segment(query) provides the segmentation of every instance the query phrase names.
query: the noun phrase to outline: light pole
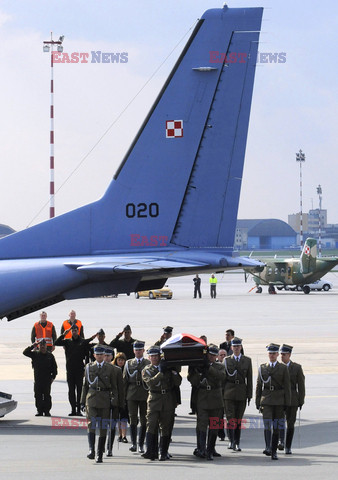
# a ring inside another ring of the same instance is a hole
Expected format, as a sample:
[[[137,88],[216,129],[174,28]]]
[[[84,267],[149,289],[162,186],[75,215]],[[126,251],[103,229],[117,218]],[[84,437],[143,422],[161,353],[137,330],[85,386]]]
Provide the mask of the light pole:
[[[303,246],[303,223],[302,212],[303,214],[302,207],[302,162],[305,162],[305,154],[304,154],[301,149],[296,155],[296,161],[299,162],[300,168],[300,248],[302,252]]]
[[[50,92],[51,96],[50,115],[50,213],[49,217],[51,218],[55,217],[55,209],[54,196],[55,192],[54,183],[54,99],[53,94],[54,94],[53,71],[53,49],[54,45],[57,45],[57,51],[62,52],[63,50],[62,44],[65,36],[60,36],[58,41],[54,41],[52,37],[52,31],[51,33],[51,41],[43,41],[43,51],[48,53],[51,49],[51,83]]]
[[[321,218],[322,200],[322,190],[321,185],[318,185],[317,189],[317,193],[319,197],[319,221],[318,226],[319,224],[318,240],[319,246],[319,251],[318,256],[321,257],[322,250],[321,239]]]

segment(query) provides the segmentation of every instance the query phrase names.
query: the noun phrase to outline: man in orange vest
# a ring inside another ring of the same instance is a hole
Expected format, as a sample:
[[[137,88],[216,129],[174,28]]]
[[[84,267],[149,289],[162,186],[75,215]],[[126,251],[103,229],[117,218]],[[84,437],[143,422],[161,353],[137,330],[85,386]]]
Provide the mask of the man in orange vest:
[[[47,314],[44,310],[40,314],[40,321],[35,323],[32,329],[31,334],[31,340],[32,344],[38,343],[43,339],[46,341],[47,349],[50,352],[54,351],[55,347],[54,346],[55,341],[57,337],[55,328],[52,322],[47,321]]]
[[[80,338],[84,338],[84,331],[82,323],[80,320],[76,319],[76,312],[72,309],[69,314],[69,319],[64,321],[61,328],[61,336],[66,330],[70,330],[69,331],[64,337],[64,339],[68,339],[72,338],[71,328],[75,324],[78,328]]]

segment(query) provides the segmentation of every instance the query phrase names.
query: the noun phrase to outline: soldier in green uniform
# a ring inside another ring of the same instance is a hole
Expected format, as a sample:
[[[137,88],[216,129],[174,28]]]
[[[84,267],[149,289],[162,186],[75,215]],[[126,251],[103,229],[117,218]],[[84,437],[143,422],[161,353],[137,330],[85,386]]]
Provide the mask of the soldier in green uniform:
[[[206,361],[204,367],[189,367],[188,380],[197,390],[196,402],[197,416],[197,425],[196,429],[197,443],[197,447],[194,452],[194,455],[200,458],[206,458],[212,461],[214,456],[220,456],[215,450],[215,445],[217,436],[218,428],[210,428],[211,423],[216,417],[219,421],[222,417],[223,406],[222,387],[225,381],[226,375],[224,365],[216,361],[219,351],[216,345],[209,344]],[[207,436],[208,426],[209,424],[208,441]]]
[[[277,453],[277,448],[279,436],[279,429],[284,429],[284,409],[291,405],[291,396],[290,379],[288,369],[285,364],[277,362],[277,358],[279,354],[279,345],[271,343],[266,347],[270,358],[268,362],[260,365],[258,372],[256,391],[256,406],[258,410],[262,412],[263,416],[265,442],[266,446],[263,452],[264,455],[271,456],[271,460],[278,460]],[[272,440],[271,437],[271,427],[272,429]]]
[[[229,447],[235,451],[241,451],[240,445],[241,423],[247,404],[249,405],[252,395],[252,363],[250,358],[241,354],[242,343],[242,339],[234,337],[231,342],[232,355],[225,358],[226,381],[223,394],[227,424],[229,441]]]
[[[175,410],[177,403],[175,388],[181,384],[182,379],[179,373],[175,370],[171,368],[167,368],[165,361],[160,358],[160,347],[153,346],[148,349],[148,354],[151,364],[146,366],[142,372],[142,378],[149,391],[147,402],[147,428],[146,432],[147,444],[147,451],[141,456],[153,460],[158,459],[157,444],[158,427],[160,430],[160,461],[167,460],[168,449],[170,441],[174,420]]]
[[[166,341],[170,338],[172,337],[172,335],[173,327],[169,326],[165,326],[167,327],[163,327],[163,333],[160,338],[157,342],[155,342],[154,346],[160,346]]]
[[[137,451],[137,430],[138,420],[140,420],[139,441],[139,453],[144,453],[144,443],[146,431],[146,424],[147,402],[148,392],[142,380],[142,371],[146,366],[150,364],[149,360],[144,358],[144,347],[145,343],[141,341],[135,341],[133,345],[135,358],[129,359],[126,363],[123,374],[123,378],[129,415],[130,428],[132,445],[129,449],[132,453]]]
[[[110,421],[110,411],[111,405],[118,409],[124,407],[124,394],[122,373],[120,369],[109,364],[104,361],[105,348],[98,345],[94,350],[95,362],[86,366],[84,383],[82,391],[81,400],[82,408],[86,407],[86,414],[88,421],[88,432],[89,450],[88,459],[95,459],[95,431],[98,423],[100,430],[98,445],[96,462],[101,464],[105,445],[107,430]]]
[[[285,414],[287,426],[285,444],[285,454],[292,454],[291,448],[294,431],[294,427],[296,420],[297,412],[298,408],[301,409],[304,403],[305,395],[305,377],[301,365],[290,360],[293,347],[285,344],[283,344],[280,350],[282,361],[288,368],[291,386],[291,405],[286,408]],[[284,444],[285,430],[280,429],[280,440],[277,448],[284,451]]]

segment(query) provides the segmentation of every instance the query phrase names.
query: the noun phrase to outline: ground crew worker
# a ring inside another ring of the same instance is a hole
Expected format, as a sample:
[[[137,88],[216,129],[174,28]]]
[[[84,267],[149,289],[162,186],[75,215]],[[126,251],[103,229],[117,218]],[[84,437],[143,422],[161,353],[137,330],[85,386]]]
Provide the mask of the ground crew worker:
[[[47,350],[51,352],[55,349],[54,344],[57,337],[55,328],[52,322],[47,321],[47,314],[44,310],[40,314],[40,321],[35,323],[32,329],[31,334],[31,343],[39,343],[43,339],[45,339],[47,347]]]
[[[193,279],[194,287],[194,298],[197,298],[197,293],[200,299],[202,297],[200,288],[201,284],[201,279],[197,273],[196,275]]]
[[[290,360],[293,347],[285,344],[284,343],[280,349],[282,361],[288,368],[291,386],[291,405],[286,408],[285,415],[287,426],[285,444],[285,454],[292,454],[291,448],[294,431],[294,426],[296,421],[297,411],[299,407],[300,411],[304,403],[305,395],[305,377],[301,365]],[[280,429],[280,441],[277,448],[284,451],[284,444],[285,430]]]
[[[76,312],[72,309],[69,314],[69,319],[65,320],[62,325],[60,334],[62,335],[65,331],[66,330],[68,330],[68,333],[63,337],[66,339],[70,339],[72,336],[70,328],[75,324],[78,328],[79,332],[79,336],[84,339],[84,331],[82,323],[80,320],[76,319]]]
[[[168,450],[174,421],[175,409],[177,404],[177,400],[175,392],[175,388],[180,386],[182,379],[179,373],[175,370],[171,368],[167,368],[165,361],[161,359],[159,346],[153,346],[148,349],[148,354],[151,364],[146,366],[142,372],[142,378],[149,390],[147,402],[147,426],[146,435],[147,451],[142,456],[147,459],[154,460],[158,457],[158,448],[157,443],[158,427],[160,430],[160,460],[164,461],[168,459]]]
[[[172,337],[173,327],[169,326],[165,326],[167,327],[163,327],[163,333],[160,338],[154,345],[156,346],[160,346],[167,340]]]
[[[94,363],[86,365],[85,375],[81,398],[81,408],[86,407],[86,414],[88,422],[88,432],[89,452],[87,456],[90,460],[95,458],[95,435],[96,427],[98,424],[100,431],[97,452],[96,463],[102,463],[108,426],[112,423],[110,416],[110,411],[111,405],[116,411],[111,418],[118,418],[118,410],[123,408],[124,404],[124,397],[122,373],[121,369],[104,361],[105,351],[104,347],[99,345],[95,347],[94,353],[96,360]]]
[[[35,403],[37,410],[36,416],[51,416],[50,412],[52,405],[52,399],[50,394],[51,390],[51,385],[57,375],[57,365],[53,354],[47,351],[47,345],[45,339],[41,339],[39,343],[35,342],[30,346],[27,347],[23,352],[24,355],[32,359],[32,364],[34,371],[34,389]]]
[[[79,336],[78,326],[74,324],[73,326],[63,332],[63,333],[55,342],[55,346],[62,346],[65,348],[67,380],[68,386],[68,397],[71,408],[71,412],[68,416],[83,416],[80,410],[80,399],[83,381],[84,365],[84,360],[88,354],[90,346],[89,343],[95,338],[97,334],[95,334],[88,339],[84,339]],[[72,337],[69,339],[63,339],[69,332],[71,330]]]
[[[216,345],[210,344],[208,347],[208,351],[204,367],[189,367],[188,380],[192,386],[197,388],[196,409],[197,407],[197,425],[196,429],[197,443],[197,447],[194,452],[194,455],[200,458],[205,458],[212,460],[219,455],[215,449],[215,445],[219,426],[219,422],[222,418],[223,404],[222,389],[226,376],[224,365],[216,361],[219,351]],[[215,417],[218,421],[218,425],[213,428],[210,428]],[[208,433],[208,441],[207,438],[207,431]]]
[[[144,358],[144,347],[145,343],[139,340],[135,341],[133,346],[135,358],[129,359],[126,363],[123,373],[123,377],[129,414],[129,420],[132,445],[129,449],[132,453],[137,451],[137,428],[138,422],[140,419],[139,442],[138,440],[139,450],[138,448],[139,453],[144,453],[144,444],[146,432],[146,424],[147,402],[148,392],[142,380],[142,371],[145,366],[149,365],[150,361]]]
[[[136,339],[133,339],[131,335],[132,333],[130,325],[126,325],[123,330],[122,332],[118,333],[116,337],[111,341],[109,345],[114,348],[116,348],[116,352],[121,352],[125,354],[127,359],[130,359],[134,357],[133,347],[133,343],[134,343]],[[121,340],[121,338],[123,334],[123,338]]]
[[[209,279],[210,287],[210,294],[211,298],[216,298],[216,293],[217,279],[213,273]]]
[[[278,354],[280,346],[271,342],[267,347],[269,358],[268,362],[260,365],[258,372],[256,391],[256,408],[263,413],[265,447],[263,454],[270,456],[272,460],[278,460],[277,453],[277,448],[279,437],[279,429],[284,429],[284,409],[290,405],[291,401],[291,396],[290,379],[288,369],[286,365],[277,361]],[[271,428],[272,430],[272,440],[271,437]]]
[[[250,358],[241,354],[242,339],[236,337],[231,340],[231,347],[233,351],[232,355],[225,358],[224,365],[225,363],[226,379],[223,394],[229,441],[229,447],[235,451],[241,451],[240,445],[241,423],[247,404],[249,405],[252,395],[252,363]]]

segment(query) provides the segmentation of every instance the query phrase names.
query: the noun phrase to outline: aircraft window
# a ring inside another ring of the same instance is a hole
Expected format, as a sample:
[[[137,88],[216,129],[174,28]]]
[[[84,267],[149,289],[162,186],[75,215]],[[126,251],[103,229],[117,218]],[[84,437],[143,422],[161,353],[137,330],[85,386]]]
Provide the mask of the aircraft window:
[[[281,269],[281,274],[285,274],[285,269],[283,266]]]
[[[279,271],[277,266],[275,269],[275,275],[278,275]]]
[[[272,268],[270,267],[268,267],[267,272],[268,275],[271,275],[272,273]]]
[[[288,275],[291,275],[291,267],[288,267]]]

